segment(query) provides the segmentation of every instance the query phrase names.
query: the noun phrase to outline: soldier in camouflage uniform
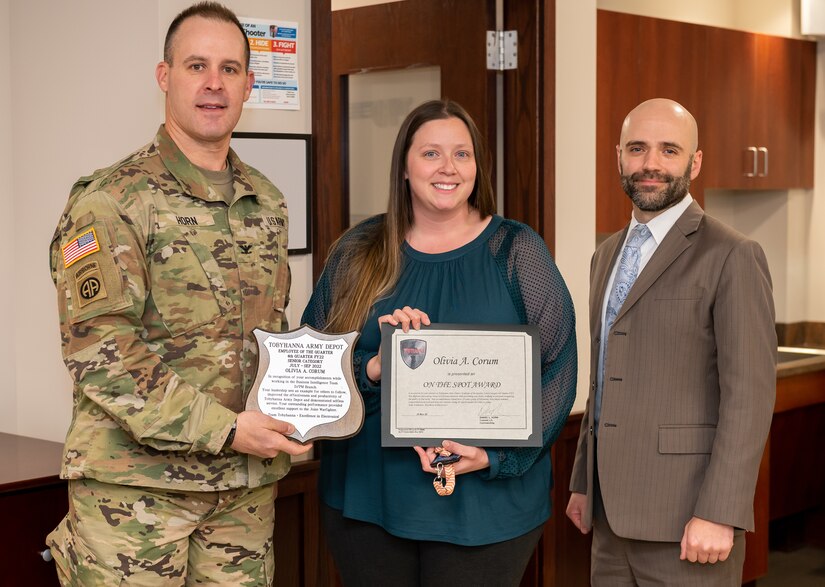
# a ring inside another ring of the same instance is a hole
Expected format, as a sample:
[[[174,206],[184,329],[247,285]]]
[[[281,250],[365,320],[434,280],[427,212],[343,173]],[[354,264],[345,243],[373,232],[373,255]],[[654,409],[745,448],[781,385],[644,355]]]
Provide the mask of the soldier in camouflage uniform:
[[[286,329],[284,310],[288,299],[287,220],[285,198],[263,175],[241,162],[228,145],[255,76],[249,70],[249,46],[235,15],[220,5],[205,2],[182,12],[170,26],[156,78],[166,97],[166,121],[150,144],[110,167],[76,182],[51,244],[51,270],[57,289],[64,360],[74,381],[73,419],[66,440],[61,476],[69,480],[69,514],[46,540],[55,558],[61,582],[66,585],[266,585],[272,583],[272,543],[275,482],[289,470],[289,456],[310,450],[285,438],[295,428],[258,412],[243,411],[254,378],[257,348],[251,332],[256,326],[273,332]]]

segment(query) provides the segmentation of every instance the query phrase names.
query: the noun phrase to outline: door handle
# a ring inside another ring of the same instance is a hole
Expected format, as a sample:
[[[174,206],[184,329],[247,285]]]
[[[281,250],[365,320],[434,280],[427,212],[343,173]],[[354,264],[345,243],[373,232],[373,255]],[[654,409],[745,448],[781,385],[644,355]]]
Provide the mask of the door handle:
[[[759,174],[760,177],[764,177],[768,176],[769,167],[768,162],[768,149],[765,147],[760,147],[757,151],[764,153],[764,160],[763,173]]]
[[[747,148],[746,150],[752,152],[753,158],[752,172],[745,172],[744,175],[746,177],[753,177],[757,176],[758,170],[758,151],[757,147],[752,147]]]

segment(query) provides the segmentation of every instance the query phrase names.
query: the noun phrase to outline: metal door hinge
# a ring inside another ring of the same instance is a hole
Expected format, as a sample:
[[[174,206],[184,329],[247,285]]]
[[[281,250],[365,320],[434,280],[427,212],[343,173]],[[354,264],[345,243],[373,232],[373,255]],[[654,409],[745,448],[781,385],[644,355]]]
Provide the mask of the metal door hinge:
[[[509,31],[487,31],[486,35],[487,43],[487,70],[503,71],[517,68],[518,60],[518,40],[517,31],[511,30]]]

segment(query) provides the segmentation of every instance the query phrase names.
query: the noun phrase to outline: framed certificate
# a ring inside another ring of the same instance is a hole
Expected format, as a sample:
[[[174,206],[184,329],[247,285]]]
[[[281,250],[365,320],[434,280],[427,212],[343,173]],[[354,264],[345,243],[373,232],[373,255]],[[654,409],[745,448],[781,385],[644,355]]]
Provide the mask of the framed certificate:
[[[438,446],[446,439],[474,446],[542,446],[539,333],[537,327],[526,325],[491,325],[435,324],[405,333],[398,327],[382,324],[382,378],[381,382],[382,446]]]
[[[263,133],[233,132],[231,140],[231,147],[244,162],[262,172],[285,196],[289,213],[289,222],[288,235],[290,255],[311,253],[310,195],[312,191],[311,180],[311,136],[306,134]]]

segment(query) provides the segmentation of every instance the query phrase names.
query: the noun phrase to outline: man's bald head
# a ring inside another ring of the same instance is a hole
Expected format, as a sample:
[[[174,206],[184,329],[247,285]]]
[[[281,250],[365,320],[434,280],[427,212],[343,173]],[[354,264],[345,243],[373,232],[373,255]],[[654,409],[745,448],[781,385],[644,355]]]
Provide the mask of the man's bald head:
[[[632,110],[625,118],[622,127],[619,146],[623,147],[628,140],[632,140],[628,133],[638,124],[654,122],[673,124],[678,128],[684,138],[685,143],[683,147],[692,153],[698,149],[698,127],[695,119],[689,111],[677,102],[664,98],[654,98],[641,103]]]
[[[698,150],[698,131],[695,119],[685,108],[673,100],[658,98],[643,102],[631,111],[624,120],[617,149],[618,167],[624,190],[632,200],[637,220],[645,222],[681,201],[688,192],[691,180],[696,178],[701,168],[702,152]]]

